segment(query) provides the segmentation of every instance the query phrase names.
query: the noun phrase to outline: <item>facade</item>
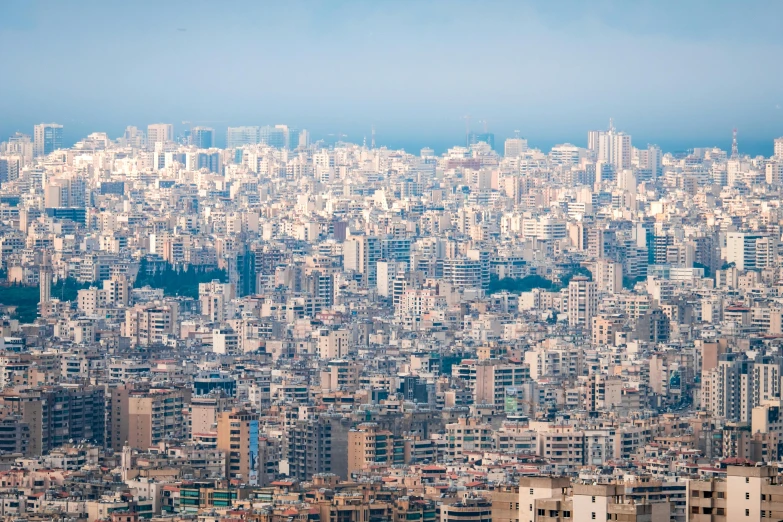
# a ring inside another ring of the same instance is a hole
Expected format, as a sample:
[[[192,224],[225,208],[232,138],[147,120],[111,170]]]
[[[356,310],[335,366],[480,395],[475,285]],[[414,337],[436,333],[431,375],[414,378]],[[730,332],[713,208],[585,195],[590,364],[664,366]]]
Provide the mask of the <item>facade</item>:
[[[34,126],[33,156],[38,157],[47,155],[63,147],[63,126],[58,124],[53,123],[47,124],[43,123]]]

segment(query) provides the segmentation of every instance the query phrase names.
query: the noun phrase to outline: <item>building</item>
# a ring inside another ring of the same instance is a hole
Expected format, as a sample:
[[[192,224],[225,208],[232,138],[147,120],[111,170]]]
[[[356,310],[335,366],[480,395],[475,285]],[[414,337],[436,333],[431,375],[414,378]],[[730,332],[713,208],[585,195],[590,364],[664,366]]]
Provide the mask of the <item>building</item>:
[[[71,440],[88,440],[102,445],[104,441],[105,423],[105,406],[104,391],[102,387],[69,385],[71,386],[50,386],[17,390],[10,388],[4,391],[0,397],[9,414],[17,416],[29,429],[29,442],[26,455],[42,455],[50,450],[66,444]]]
[[[174,128],[173,124],[159,123],[161,124],[149,124],[147,130],[147,146],[149,150],[155,150],[156,145],[168,143],[174,141]]]
[[[383,466],[400,465],[404,463],[404,440],[394,436],[391,431],[380,429],[376,423],[363,423],[348,432],[348,473],[351,474],[357,471],[371,468],[375,466]]]
[[[672,504],[667,500],[650,501],[637,495],[629,496],[625,493],[627,489],[623,484],[598,484],[572,483],[568,478],[552,477],[522,477],[519,484],[520,497],[519,522],[589,522],[597,520],[613,520],[633,522],[669,522],[672,518]]]
[[[242,410],[222,411],[217,418],[217,448],[226,452],[226,476],[230,479],[237,479],[249,485],[257,485],[259,481],[259,474],[262,461],[259,454],[259,433],[258,414]]]
[[[191,129],[190,140],[192,145],[200,149],[209,149],[215,146],[214,128],[196,126]]]
[[[227,131],[227,149],[233,149],[242,147],[246,145],[252,145],[260,143],[260,128],[256,126],[243,126],[241,127],[229,127]]]
[[[569,325],[586,329],[591,328],[592,318],[596,315],[598,306],[597,287],[595,282],[591,281],[584,277],[576,276],[570,281],[568,287],[568,302],[567,309]]]
[[[738,270],[754,270],[757,266],[757,242],[766,238],[765,235],[740,232],[729,232],[726,237],[726,259],[727,263],[733,263]]]
[[[321,359],[329,360],[334,359],[341,359],[349,354],[349,331],[345,329],[335,328],[329,329],[321,329],[318,336],[318,352]]]
[[[778,500],[783,493],[783,488],[776,468],[768,466],[728,466],[725,479],[695,480],[687,480],[686,512],[689,522],[714,522],[745,521],[760,522],[764,520],[783,520],[783,511]]]
[[[146,448],[167,440],[178,440],[188,433],[187,425],[184,421],[183,407],[190,394],[178,388],[169,388],[135,387],[135,384],[117,386],[111,389],[111,395],[106,412],[106,445],[119,452],[126,445],[132,448]]]
[[[377,263],[381,258],[381,243],[379,237],[367,236],[353,236],[347,239],[343,245],[343,260],[345,270],[352,270],[362,275],[362,285],[366,287],[374,287],[377,283]]]
[[[440,522],[492,522],[492,506],[491,502],[481,497],[467,497],[463,500],[452,504],[442,504],[439,508],[439,518]]]
[[[34,131],[33,154],[36,157],[45,156],[63,147],[63,126],[55,123],[42,123],[34,126]]]
[[[287,473],[281,467],[281,471],[293,479],[302,481],[312,479],[313,475],[324,473],[334,473],[343,477],[347,477],[347,426],[342,429],[346,433],[344,441],[340,444],[343,448],[338,447],[341,437],[332,437],[342,431],[336,428],[341,425],[337,419],[334,424],[328,416],[319,416],[310,420],[295,420],[288,429],[286,441]]]

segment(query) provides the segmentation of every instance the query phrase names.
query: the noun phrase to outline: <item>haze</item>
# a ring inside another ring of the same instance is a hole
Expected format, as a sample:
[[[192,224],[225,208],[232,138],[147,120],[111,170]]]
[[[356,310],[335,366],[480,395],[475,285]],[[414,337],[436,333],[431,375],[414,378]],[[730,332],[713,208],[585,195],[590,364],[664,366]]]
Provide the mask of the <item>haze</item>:
[[[743,151],[769,154],[771,138],[783,134],[783,75],[781,68],[783,3],[777,2],[599,2],[297,2],[33,2],[5,1],[0,19],[0,41],[5,65],[0,83],[0,137],[18,130],[30,133],[35,122],[54,121],[64,124],[66,142],[73,142],[92,131],[103,130],[116,137],[126,125],[146,126],[148,122],[203,122],[224,134],[226,126],[286,123],[311,130],[316,138],[340,132],[359,142],[375,124],[379,143],[411,150],[427,145],[438,148],[460,142],[464,133],[464,115],[470,114],[477,130],[484,119],[500,140],[518,128],[536,146],[545,147],[568,140],[583,146],[587,128],[604,128],[610,116],[639,143],[654,142],[673,150],[682,144],[728,146],[732,128],[737,126]]]

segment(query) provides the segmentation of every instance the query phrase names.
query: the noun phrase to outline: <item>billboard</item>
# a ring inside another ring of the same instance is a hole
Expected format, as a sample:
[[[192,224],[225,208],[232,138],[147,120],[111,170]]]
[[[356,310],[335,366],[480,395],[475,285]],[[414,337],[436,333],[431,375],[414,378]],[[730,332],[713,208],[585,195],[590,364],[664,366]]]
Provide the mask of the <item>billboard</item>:
[[[513,387],[507,387],[505,393],[504,411],[507,413],[518,413],[518,392],[517,388]]]
[[[248,481],[249,485],[258,485],[259,467],[259,427],[258,420],[251,420],[249,424],[249,472]]]

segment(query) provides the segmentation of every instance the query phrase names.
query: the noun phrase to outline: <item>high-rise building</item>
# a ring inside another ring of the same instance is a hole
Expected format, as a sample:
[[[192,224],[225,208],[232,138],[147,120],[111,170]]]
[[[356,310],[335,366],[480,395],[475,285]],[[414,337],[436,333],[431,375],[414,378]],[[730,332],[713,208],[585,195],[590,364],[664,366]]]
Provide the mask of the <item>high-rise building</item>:
[[[42,123],[34,126],[34,141],[33,152],[35,157],[44,156],[58,149],[62,148],[63,144],[63,126],[55,123]]]
[[[3,149],[0,149],[0,153],[4,154],[17,156],[21,158],[21,163],[20,168],[25,165],[31,162],[34,156],[34,144],[31,136],[18,132],[16,132],[11,138],[10,136]]]
[[[23,157],[16,155],[10,156],[0,156],[0,184],[18,179],[23,165]]]
[[[136,148],[142,148],[146,146],[146,137],[143,132],[134,126],[128,126],[125,131],[121,139],[125,145],[130,146]]]
[[[45,266],[41,268],[39,276],[39,301],[41,306],[45,305],[45,304],[50,302],[51,298],[51,293],[52,273],[48,267]]]
[[[781,138],[776,138],[774,141],[774,155],[776,158],[783,159],[783,137],[779,137]]]
[[[611,122],[608,131],[588,131],[588,149],[596,153],[596,159],[601,162],[611,165],[616,171],[622,169],[631,168],[632,164],[632,151],[631,136],[622,132],[617,132]]]
[[[370,468],[374,465],[400,465],[404,463],[404,440],[394,436],[391,431],[380,429],[377,423],[363,423],[348,433],[348,474]]]
[[[738,270],[752,270],[756,268],[757,256],[757,241],[764,238],[764,235],[740,232],[728,232],[726,240],[726,259],[728,263],[734,263]]]
[[[7,412],[19,416],[21,420],[29,426],[30,439],[27,447],[29,455],[39,456],[72,440],[89,440],[102,445],[104,441],[105,404],[103,388],[90,386],[48,386],[46,387],[20,390],[9,388],[0,397]]]
[[[333,424],[330,418],[325,416],[320,416],[310,420],[296,420],[289,426],[286,439],[287,451],[288,476],[293,479],[303,481],[310,480],[315,474],[326,473],[335,473],[341,476],[345,477],[347,473],[347,441],[344,449],[345,467],[340,470],[336,465],[338,460],[333,442],[333,428],[340,425],[339,421]]]
[[[185,402],[186,392],[177,388],[161,388],[139,387],[131,384],[118,386],[112,389],[106,412],[106,445],[118,452],[126,445],[132,448],[147,448],[168,439],[178,439],[184,437],[188,431],[184,421],[183,406]]]
[[[354,236],[345,241],[343,248],[344,266],[345,270],[353,270],[362,275],[362,282],[364,286],[371,287],[376,285],[377,281],[377,262],[381,257],[381,243],[378,237],[361,235],[363,236]]]
[[[148,125],[147,134],[147,148],[150,150],[154,150],[156,144],[160,143],[161,144],[174,141],[174,129],[173,124],[158,123],[160,124],[152,124]]]
[[[260,128],[257,126],[242,126],[240,127],[229,127],[227,130],[227,148],[230,149],[238,148],[247,145],[259,144],[260,140]]]
[[[193,127],[191,130],[190,140],[192,145],[200,149],[208,149],[214,147],[214,129],[206,127]]]
[[[237,479],[249,485],[258,485],[260,463],[259,454],[259,421],[258,414],[242,410],[220,412],[217,423],[217,447],[226,453],[226,476],[230,479]]]
[[[299,134],[298,141],[298,147],[305,148],[309,147],[311,139],[310,136],[310,132],[306,130],[302,130]]]
[[[259,133],[259,142],[263,144],[282,149],[286,148],[287,140],[287,127],[283,126],[276,126],[274,127],[266,125],[268,126],[261,127]]]
[[[505,140],[504,149],[504,156],[508,158],[521,156],[524,152],[528,150],[528,146],[527,139],[521,138],[510,138]]]
[[[577,276],[570,281],[568,287],[568,318],[570,326],[577,326],[590,329],[592,318],[597,312],[597,307],[598,303],[596,283],[584,277]]]

